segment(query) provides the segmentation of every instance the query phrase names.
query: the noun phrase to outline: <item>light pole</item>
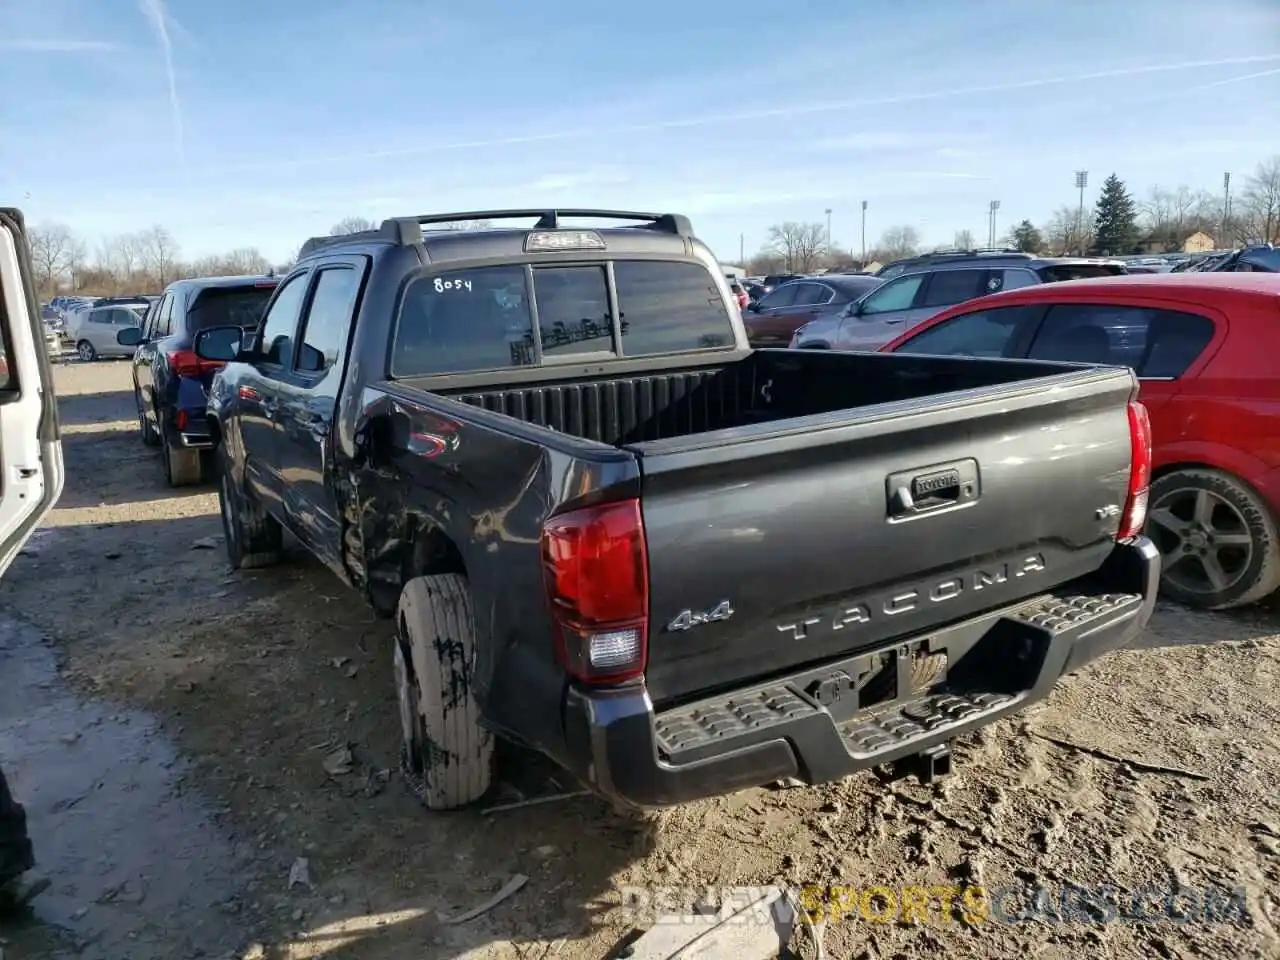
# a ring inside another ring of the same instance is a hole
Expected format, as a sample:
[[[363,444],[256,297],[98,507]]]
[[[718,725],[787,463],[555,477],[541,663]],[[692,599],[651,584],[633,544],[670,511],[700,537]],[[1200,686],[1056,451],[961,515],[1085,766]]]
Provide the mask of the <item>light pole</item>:
[[[868,203],[866,200],[861,200],[861,262],[864,269],[866,265],[866,222]]]
[[[989,208],[989,240],[988,249],[995,249],[996,245],[996,232],[997,214],[1000,207],[1000,200],[991,200]]]
[[[1079,253],[1082,257],[1085,253],[1084,245],[1083,222],[1084,191],[1087,185],[1088,177],[1088,171],[1076,171],[1075,178],[1075,184],[1079,191],[1079,204],[1077,226],[1077,234],[1079,242]]]
[[[1224,192],[1224,201],[1221,242],[1214,246],[1224,250],[1228,234],[1230,213],[1230,172],[1224,172],[1223,176]]]
[[[832,239],[831,224],[832,208],[825,208],[826,222],[826,245],[829,251],[832,246]]]
[[[745,235],[740,233],[740,250],[739,265],[745,269]]]

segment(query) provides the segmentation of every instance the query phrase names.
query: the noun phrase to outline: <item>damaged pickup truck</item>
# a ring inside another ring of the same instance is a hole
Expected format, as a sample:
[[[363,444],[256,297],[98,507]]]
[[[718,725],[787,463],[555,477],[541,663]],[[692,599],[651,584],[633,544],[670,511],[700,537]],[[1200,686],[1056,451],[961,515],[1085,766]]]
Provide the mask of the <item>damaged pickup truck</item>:
[[[368,232],[308,241],[251,335],[234,326],[201,331],[195,349],[206,360],[228,361],[209,396],[227,548],[233,566],[257,566],[279,558],[285,528],[396,625],[395,661],[406,777],[430,808],[452,808],[478,799],[492,783],[495,734],[542,751],[605,796],[635,806],[663,806],[796,776],[814,784],[880,765],[926,778],[949,769],[949,741],[1046,696],[1060,677],[1136,637],[1151,616],[1159,570],[1158,551],[1142,536],[1151,458],[1148,420],[1130,370],[1038,362],[750,348],[720,267],[683,217],[587,210],[522,210],[390,219]],[[438,226],[478,218],[509,225],[467,232]]]

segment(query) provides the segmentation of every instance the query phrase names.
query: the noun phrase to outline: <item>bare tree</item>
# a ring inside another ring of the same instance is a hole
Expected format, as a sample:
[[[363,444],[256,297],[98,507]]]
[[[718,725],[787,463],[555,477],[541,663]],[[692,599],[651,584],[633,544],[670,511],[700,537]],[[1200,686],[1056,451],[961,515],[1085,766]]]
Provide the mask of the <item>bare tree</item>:
[[[976,242],[972,230],[964,229],[955,233],[954,240],[954,248],[958,250],[973,250],[976,246]]]
[[[1264,243],[1280,241],[1280,154],[1258,164],[1253,175],[1249,177],[1240,198],[1242,216],[1248,220],[1247,231],[1250,235],[1243,242],[1259,242]]]
[[[329,230],[331,236],[346,235],[376,229],[377,225],[374,221],[363,217],[353,216],[342,219]]]
[[[454,221],[430,225],[432,229],[436,229],[454,231],[467,231],[488,229],[492,227],[492,222],[488,220],[476,220],[472,221]]]
[[[920,247],[920,237],[918,231],[913,226],[907,225],[892,226],[883,232],[878,247],[888,257],[898,259],[911,256],[917,253]]]
[[[42,297],[53,296],[64,281],[72,279],[73,271],[84,258],[83,245],[65,225],[55,223],[33,228],[29,231],[28,237],[31,250],[36,283]]]
[[[156,289],[163,289],[175,278],[178,270],[179,245],[169,231],[160,225],[155,225],[137,235],[137,241],[141,266],[157,284]]]
[[[1069,206],[1060,206],[1041,230],[1042,237],[1051,252],[1058,254],[1071,254],[1091,247],[1093,238],[1093,218],[1087,214],[1082,220],[1076,207]]]
[[[825,225],[821,223],[805,223],[789,221],[769,227],[766,249],[778,255],[782,260],[784,270],[789,273],[808,273],[816,269],[826,252],[827,243]]]

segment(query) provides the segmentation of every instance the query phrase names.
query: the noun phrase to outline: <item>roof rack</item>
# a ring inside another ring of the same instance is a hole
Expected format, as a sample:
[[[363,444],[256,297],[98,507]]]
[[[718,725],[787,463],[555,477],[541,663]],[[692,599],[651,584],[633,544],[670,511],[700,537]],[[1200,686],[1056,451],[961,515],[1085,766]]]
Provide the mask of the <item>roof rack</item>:
[[[538,218],[533,229],[556,229],[561,226],[560,219],[564,217],[644,221],[644,227],[681,236],[692,235],[690,220],[682,215],[583,208],[542,208],[538,209],[510,209],[434,214],[394,219],[411,221],[421,225],[454,222]]]
[[[375,229],[337,235],[314,237],[306,241],[299,250],[298,259],[304,258],[321,248],[335,244],[366,241],[379,241],[408,245],[423,242],[423,225],[466,222],[537,218],[534,229],[558,229],[562,218],[585,218],[642,221],[633,228],[653,230],[689,238],[694,234],[689,219],[683,215],[580,208],[511,209],[461,212],[387,218]]]

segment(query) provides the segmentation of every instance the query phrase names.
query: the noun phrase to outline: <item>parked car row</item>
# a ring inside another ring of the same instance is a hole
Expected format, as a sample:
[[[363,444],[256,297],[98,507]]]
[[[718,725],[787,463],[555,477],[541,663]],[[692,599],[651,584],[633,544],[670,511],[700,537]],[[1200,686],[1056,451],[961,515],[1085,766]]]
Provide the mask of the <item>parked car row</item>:
[[[751,316],[746,323],[754,346],[789,345],[801,348],[875,350],[919,322],[948,307],[998,291],[1093,276],[1123,275],[1126,268],[1117,261],[1093,258],[1038,258],[1026,253],[975,251],[927,255],[888,265],[888,280],[883,272],[871,277],[853,277],[868,287],[862,295],[840,304],[840,309],[828,309],[815,313],[794,309],[776,312],[771,305],[775,298],[786,300],[795,285],[813,281],[793,281],[778,288],[758,305],[756,313],[764,312],[771,320],[757,324]],[[790,323],[772,318],[778,313],[790,319]]]

